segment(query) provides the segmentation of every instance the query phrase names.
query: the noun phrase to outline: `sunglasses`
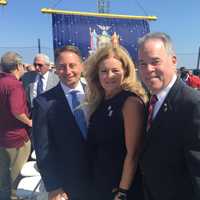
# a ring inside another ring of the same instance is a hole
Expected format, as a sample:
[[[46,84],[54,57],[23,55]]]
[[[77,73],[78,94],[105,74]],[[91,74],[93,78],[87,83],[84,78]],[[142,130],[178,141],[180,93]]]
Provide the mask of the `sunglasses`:
[[[44,65],[44,64],[35,63],[33,64],[36,68],[36,66],[41,67],[45,66]]]

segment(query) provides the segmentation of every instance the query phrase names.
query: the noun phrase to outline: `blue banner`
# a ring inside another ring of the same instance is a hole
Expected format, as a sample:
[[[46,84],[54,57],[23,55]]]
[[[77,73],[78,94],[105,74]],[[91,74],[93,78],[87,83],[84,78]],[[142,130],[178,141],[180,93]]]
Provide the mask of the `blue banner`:
[[[103,46],[104,44],[112,41],[119,40],[119,43],[127,49],[132,57],[137,63],[137,42],[138,38],[149,32],[149,25],[147,20],[133,19],[126,19],[114,18],[91,16],[72,15],[56,14],[52,14],[53,32],[53,41],[54,49],[62,47],[66,45],[74,45],[79,47],[83,56],[83,58],[87,58],[89,54],[95,51],[99,46]]]

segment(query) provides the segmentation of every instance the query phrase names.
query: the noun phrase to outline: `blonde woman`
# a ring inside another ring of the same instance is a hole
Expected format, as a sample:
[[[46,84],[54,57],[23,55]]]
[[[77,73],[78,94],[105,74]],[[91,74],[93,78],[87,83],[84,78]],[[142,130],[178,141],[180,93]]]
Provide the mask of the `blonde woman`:
[[[87,96],[89,116],[88,144],[92,170],[93,183],[95,191],[94,196],[95,200],[102,200],[138,199],[142,200],[143,196],[141,188],[137,166],[138,166],[138,156],[140,151],[144,125],[145,108],[144,103],[146,100],[146,96],[144,90],[136,77],[135,66],[128,53],[124,48],[118,45],[114,46],[110,45],[98,50],[95,54],[91,55],[86,62],[87,69],[85,74],[88,86],[88,96]]]

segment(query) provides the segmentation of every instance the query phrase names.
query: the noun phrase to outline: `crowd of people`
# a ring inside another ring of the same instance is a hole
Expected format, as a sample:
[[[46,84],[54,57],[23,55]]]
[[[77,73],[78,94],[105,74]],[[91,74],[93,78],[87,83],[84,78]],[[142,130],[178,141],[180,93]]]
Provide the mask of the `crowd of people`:
[[[181,67],[179,70],[179,74],[181,79],[188,85],[193,88],[197,90],[200,90],[200,71],[199,69],[193,70],[189,70],[184,67]]]
[[[15,52],[7,52],[1,57],[0,90],[0,200],[7,200],[19,199],[16,195],[16,186],[17,178],[23,165],[28,159],[31,151],[35,150],[38,168],[48,194],[48,200],[181,200],[200,200],[200,95],[199,91],[189,86],[182,73],[178,73],[176,56],[172,42],[169,36],[164,33],[157,32],[144,35],[138,42],[138,56],[139,64],[136,69],[134,61],[124,47],[119,44],[113,43],[100,48],[83,61],[80,50],[74,46],[65,46],[55,51],[55,72],[50,70],[50,61],[48,56],[43,54],[37,54],[33,60],[34,69],[24,73],[24,65],[21,56]]]

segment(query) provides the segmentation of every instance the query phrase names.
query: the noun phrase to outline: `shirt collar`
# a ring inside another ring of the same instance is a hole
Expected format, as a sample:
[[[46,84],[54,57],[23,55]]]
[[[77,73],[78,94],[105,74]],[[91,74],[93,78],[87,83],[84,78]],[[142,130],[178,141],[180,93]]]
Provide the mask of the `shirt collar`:
[[[66,85],[61,82],[60,83],[63,90],[65,94],[66,95],[67,95],[71,92],[73,91],[77,91],[79,93],[84,93],[83,87],[80,81],[79,81],[76,87],[74,88],[70,88]]]
[[[0,72],[0,77],[9,77],[13,79],[17,80],[16,76],[13,74],[12,73]]]
[[[49,71],[48,71],[44,74],[38,74],[38,77],[41,75],[43,79],[47,80],[48,79]]]
[[[164,100],[167,95],[174,84],[177,78],[177,75],[174,75],[172,78],[172,79],[169,84],[168,84],[166,88],[165,88],[157,94],[156,95],[159,101]]]

